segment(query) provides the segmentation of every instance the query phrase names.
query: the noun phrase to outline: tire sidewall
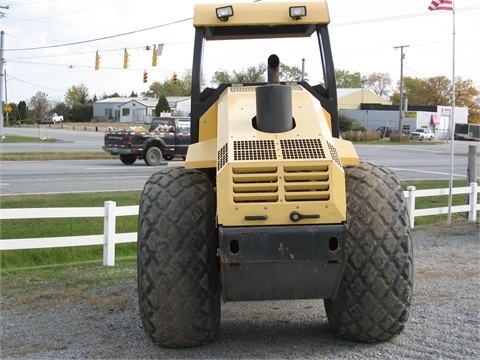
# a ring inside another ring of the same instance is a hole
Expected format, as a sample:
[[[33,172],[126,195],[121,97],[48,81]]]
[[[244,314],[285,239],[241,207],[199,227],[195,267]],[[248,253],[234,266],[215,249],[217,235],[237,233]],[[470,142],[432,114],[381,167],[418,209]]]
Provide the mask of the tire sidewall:
[[[336,297],[324,301],[330,325],[339,336],[349,340],[371,343],[389,340],[402,331],[409,316],[413,284],[413,260],[411,234],[406,203],[401,187],[393,173],[387,168],[367,163],[360,163],[359,167],[346,169],[347,213],[347,249],[348,257],[345,272]]]
[[[147,149],[145,157],[145,162],[150,166],[157,166],[161,164],[163,158],[161,149],[155,146],[152,146]]]
[[[181,167],[163,169],[150,177],[145,186],[140,205],[138,236],[138,255],[137,262],[139,303],[141,318],[148,336],[157,344],[168,347],[179,348],[195,346],[214,340],[218,334],[220,326],[220,296],[219,275],[216,255],[217,241],[215,226],[215,216],[216,208],[213,187],[205,174],[196,170],[187,170]]]

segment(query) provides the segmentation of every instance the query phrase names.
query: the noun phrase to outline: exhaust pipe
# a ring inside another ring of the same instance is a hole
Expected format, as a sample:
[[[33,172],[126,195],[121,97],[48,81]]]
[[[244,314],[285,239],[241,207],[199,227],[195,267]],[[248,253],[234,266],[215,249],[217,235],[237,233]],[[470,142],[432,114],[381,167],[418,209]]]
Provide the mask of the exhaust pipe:
[[[268,78],[268,83],[271,84],[279,84],[279,65],[280,63],[278,55],[273,54],[271,55],[270,55],[267,62],[268,66],[267,74]]]
[[[268,133],[279,133],[288,131],[293,128],[292,107],[292,95],[290,86],[279,84],[279,66],[280,62],[277,55],[273,54],[268,57],[268,68],[267,72],[268,80],[268,85],[256,87],[256,129]]]

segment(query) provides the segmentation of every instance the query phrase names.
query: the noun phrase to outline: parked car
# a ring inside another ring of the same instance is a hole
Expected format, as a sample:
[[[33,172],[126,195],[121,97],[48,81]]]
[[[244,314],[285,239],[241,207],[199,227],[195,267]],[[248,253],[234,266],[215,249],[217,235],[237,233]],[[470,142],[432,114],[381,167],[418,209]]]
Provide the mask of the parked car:
[[[435,136],[432,130],[431,130],[427,128],[419,128],[412,132],[410,134],[410,139],[413,140],[427,140],[431,141],[433,140]]]
[[[61,116],[55,113],[51,112],[52,113],[46,113],[42,119],[41,118],[41,123],[44,124],[52,123],[54,124],[58,122],[60,123],[63,122],[63,116]]]
[[[391,133],[395,133],[398,132],[398,129],[396,129],[386,126],[381,126],[377,128],[376,131],[380,133],[380,137],[382,138],[386,137],[390,137]]]

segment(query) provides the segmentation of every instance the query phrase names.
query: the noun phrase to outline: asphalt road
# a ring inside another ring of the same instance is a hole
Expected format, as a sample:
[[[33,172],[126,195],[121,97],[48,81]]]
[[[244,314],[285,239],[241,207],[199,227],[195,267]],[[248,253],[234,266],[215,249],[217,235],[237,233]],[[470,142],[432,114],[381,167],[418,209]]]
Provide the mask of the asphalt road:
[[[130,190],[141,190],[150,175],[157,171],[160,167],[149,167],[141,160],[130,166],[123,165],[117,158],[111,160],[43,161],[0,161],[1,174],[0,179],[0,193],[5,195],[43,193]],[[448,180],[450,176],[451,143],[438,144],[384,145],[358,144],[354,146],[362,160],[386,166],[393,170],[400,181],[417,180]],[[0,144],[0,152],[55,151],[100,151],[103,143],[103,132],[92,131],[27,128],[5,128],[6,135],[13,134],[29,136],[43,136],[60,140],[55,142]],[[479,143],[454,141],[454,165],[453,169],[454,179],[467,179],[468,147]],[[176,160],[159,166],[171,166],[182,165],[181,161]],[[476,175],[480,176],[477,154],[477,164]]]
[[[379,165],[383,165],[388,167],[393,170],[400,181],[411,180],[444,180],[450,178],[451,150],[451,143],[433,144],[413,144],[409,145],[380,145],[358,144],[354,145],[358,154],[363,161],[369,161]],[[453,150],[454,154],[453,159],[453,175],[454,179],[466,179],[467,175],[469,146],[473,146],[477,145],[477,164],[476,169],[477,179],[480,176],[478,160],[480,148],[478,142],[455,141]]]
[[[47,141],[39,143],[4,143],[0,144],[0,152],[26,152],[37,151],[41,152],[48,151],[52,152],[61,151],[102,151],[104,131],[84,131],[81,126],[77,127],[75,131],[71,130],[73,126],[69,125],[67,130],[67,124],[64,129],[48,128],[48,126],[23,128],[8,127],[4,128],[4,133],[7,138],[10,135],[16,135],[34,137],[38,137],[44,139],[54,139],[57,141]]]

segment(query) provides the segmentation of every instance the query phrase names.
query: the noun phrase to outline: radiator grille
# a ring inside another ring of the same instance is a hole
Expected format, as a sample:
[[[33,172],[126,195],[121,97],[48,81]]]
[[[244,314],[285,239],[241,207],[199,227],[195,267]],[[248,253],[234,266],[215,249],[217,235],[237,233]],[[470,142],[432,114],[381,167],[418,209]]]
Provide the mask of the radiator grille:
[[[330,153],[332,160],[334,160],[341,168],[342,166],[340,159],[340,158],[336,149],[330,142],[327,142]]]
[[[223,145],[218,152],[217,170],[220,170],[228,161],[228,145],[227,143]]]
[[[329,175],[329,166],[321,164],[287,165],[280,168],[275,166],[251,167],[234,167],[232,180],[233,182],[233,201],[236,203],[265,203],[282,201],[286,202],[303,201],[328,201],[330,198]],[[279,174],[283,171],[283,177]]]
[[[235,92],[254,92],[256,88],[256,86],[248,86],[236,85],[232,85],[232,87],[230,87],[230,92],[234,93]]]
[[[234,141],[234,160],[237,161],[267,160],[276,160],[277,158],[275,148],[275,144],[273,140],[267,140],[253,141],[247,140],[249,141]]]
[[[233,182],[233,202],[238,203],[253,202],[257,203],[262,202],[277,202],[279,198],[278,191],[278,168],[275,166],[264,166],[262,167],[254,167],[250,168],[240,167],[234,167],[232,180]]]
[[[330,199],[329,174],[329,166],[327,165],[315,164],[317,165],[294,165],[284,166],[284,196],[286,202],[295,201],[325,201]]]
[[[283,160],[284,159],[288,160],[293,159],[314,159],[325,158],[325,153],[322,146],[320,139],[294,139],[292,140],[280,140]]]

